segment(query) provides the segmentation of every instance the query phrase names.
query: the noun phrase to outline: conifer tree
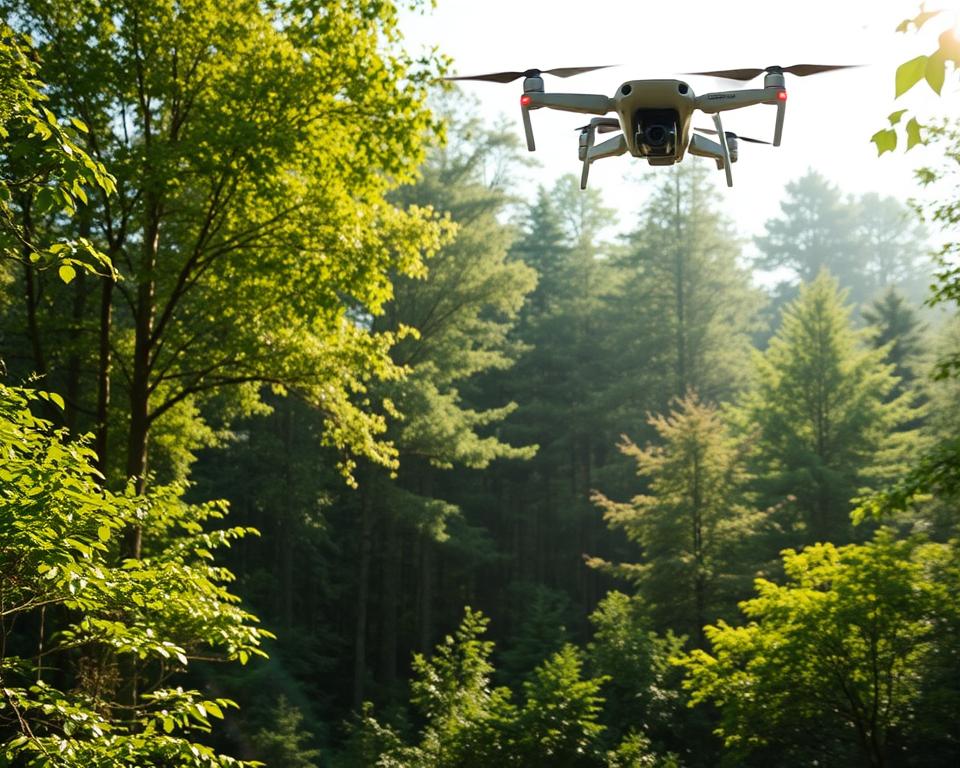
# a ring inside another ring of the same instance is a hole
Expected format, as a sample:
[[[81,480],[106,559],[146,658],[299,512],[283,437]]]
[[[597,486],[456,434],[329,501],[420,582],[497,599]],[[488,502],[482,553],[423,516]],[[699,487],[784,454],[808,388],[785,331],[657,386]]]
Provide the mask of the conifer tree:
[[[795,499],[795,507],[804,542],[826,541],[845,542],[851,537],[849,515],[852,499],[867,487],[890,478],[902,469],[909,450],[917,445],[917,433],[901,428],[918,416],[907,394],[890,400],[898,382],[892,366],[884,363],[885,349],[869,349],[861,333],[851,328],[850,313],[835,279],[824,271],[810,284],[802,287],[798,298],[785,310],[783,323],[764,355],[758,354],[754,385],[745,401],[746,416],[758,433],[757,451],[768,502],[776,505],[788,497]]]
[[[750,339],[762,301],[760,293],[750,287],[748,274],[737,264],[741,249],[731,226],[710,203],[713,192],[706,168],[695,165],[674,168],[672,176],[658,186],[640,219],[638,228],[628,234],[624,251],[617,258],[623,281],[614,305],[618,317],[616,350],[622,368],[617,379],[630,384],[633,413],[664,410],[674,397],[684,398],[690,389],[711,401],[725,400],[742,385],[750,348]],[[621,431],[631,425],[620,423]]]
[[[671,413],[650,418],[660,442],[642,449],[625,438],[620,450],[635,460],[638,474],[647,479],[649,491],[621,504],[598,493],[595,498],[609,526],[625,530],[629,539],[639,544],[643,557],[639,563],[611,565],[595,558],[590,563],[636,581],[659,627],[689,635],[699,647],[703,645],[702,627],[723,609],[721,573],[726,579],[743,570],[743,564],[735,561],[737,550],[759,517],[748,505],[744,492],[747,479],[741,448],[725,426],[717,409],[701,402],[694,393],[675,403]]]
[[[907,303],[899,292],[892,285],[863,311],[863,319],[869,324],[872,346],[886,348],[885,362],[894,366],[893,373],[899,379],[894,393],[899,395],[917,379],[917,368],[924,351],[922,336],[922,324],[915,311]]]

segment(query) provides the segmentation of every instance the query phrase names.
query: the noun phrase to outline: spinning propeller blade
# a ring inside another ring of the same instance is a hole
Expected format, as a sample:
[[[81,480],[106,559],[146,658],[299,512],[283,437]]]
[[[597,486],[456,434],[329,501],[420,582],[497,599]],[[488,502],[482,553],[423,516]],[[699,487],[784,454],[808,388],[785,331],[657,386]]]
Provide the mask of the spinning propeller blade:
[[[471,80],[507,83],[522,77],[538,77],[543,74],[548,74],[564,78],[592,71],[611,67],[616,65],[592,66],[568,68],[557,68],[545,70],[534,68],[523,71],[510,71],[469,76],[463,76],[445,77],[444,80],[453,81]]]
[[[786,67],[781,67],[776,65],[763,68],[755,68],[694,72],[685,74],[709,76],[744,81],[750,80],[764,73],[787,73],[802,77],[830,71],[856,67],[861,65],[833,65],[799,64]]]
[[[771,142],[766,141],[740,135],[730,131],[726,131],[725,133],[728,138],[733,137],[741,141],[760,144],[771,145]],[[694,130],[704,133],[716,135],[717,131],[713,129],[694,127]]]

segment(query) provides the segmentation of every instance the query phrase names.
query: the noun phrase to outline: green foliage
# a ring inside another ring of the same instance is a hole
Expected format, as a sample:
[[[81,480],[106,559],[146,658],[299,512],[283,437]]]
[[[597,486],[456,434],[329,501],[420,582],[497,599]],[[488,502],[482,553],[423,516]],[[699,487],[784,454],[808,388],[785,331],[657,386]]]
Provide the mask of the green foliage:
[[[759,578],[756,585],[757,596],[740,605],[750,623],[737,628],[722,622],[707,629],[713,651],[696,650],[678,660],[686,669],[693,704],[711,702],[722,711],[719,731],[730,751],[731,766],[751,755],[796,764],[816,759],[832,764],[886,765],[895,753],[899,732],[910,730],[925,673],[937,666],[938,625],[953,611],[948,594],[957,587],[934,579],[934,568],[945,560],[945,547],[898,540],[884,530],[869,544],[840,547],[820,543],[801,552],[784,551],[785,584],[781,586]]]
[[[593,638],[587,645],[587,659],[591,673],[607,678],[603,690],[606,701],[602,721],[614,736],[624,735],[624,745],[631,744],[637,739],[645,740],[644,749],[648,748],[650,737],[660,744],[672,736],[678,725],[681,700],[675,668],[671,666],[670,659],[680,652],[685,640],[669,631],[663,636],[656,634],[642,599],[613,591],[607,594],[589,618],[594,630]],[[631,736],[630,729],[637,732]]]
[[[285,697],[281,696],[277,702],[274,714],[274,721],[267,727],[261,728],[253,735],[252,740],[258,756],[266,765],[287,768],[316,768],[320,755],[320,750],[308,748],[309,743],[312,739],[312,735],[302,729],[303,716],[297,708],[289,704]]]
[[[916,371],[924,350],[922,330],[923,326],[915,311],[908,305],[897,291],[891,287],[863,311],[863,317],[869,326],[873,345],[886,351],[884,362],[893,365],[893,373],[899,379],[895,394],[901,394],[917,377]]]
[[[492,643],[482,639],[488,622],[482,615],[468,608],[457,631],[443,640],[429,659],[419,654],[414,657],[414,678],[411,684],[411,701],[426,719],[414,745],[405,744],[399,730],[378,723],[368,707],[353,727],[346,752],[347,761],[363,758],[364,764],[400,768],[479,768],[492,765],[521,766],[599,766],[602,757],[598,740],[605,727],[597,721],[604,701],[598,693],[607,678],[582,679],[582,654],[569,643],[543,662],[523,684],[523,705],[518,707],[511,700],[511,691],[505,687],[490,689]]]
[[[680,768],[680,763],[673,753],[663,756],[652,751],[649,739],[642,734],[633,732],[627,735],[615,750],[607,752],[607,768]]]
[[[504,681],[519,681],[527,678],[542,660],[563,647],[569,641],[569,634],[565,626],[571,613],[569,601],[564,594],[538,583],[538,585],[520,585],[512,591],[510,603],[517,606],[514,627],[504,650],[499,653],[500,664],[497,672]]]
[[[895,98],[900,98],[923,79],[936,94],[940,95],[948,74],[954,75],[960,65],[960,40],[955,29],[948,26],[938,35],[936,47],[930,54],[920,55],[900,64],[895,73]],[[891,114],[888,119],[889,127],[881,129],[871,137],[880,155],[897,148],[898,138],[897,126],[907,110],[903,109]],[[921,2],[919,15],[902,20],[895,30],[902,33],[917,32],[929,22],[938,18],[942,19],[943,9],[929,10]],[[920,143],[924,143],[927,139],[923,134],[929,127],[918,122],[915,116],[906,121],[907,150]]]
[[[866,488],[895,477],[919,442],[915,431],[897,431],[916,418],[909,392],[894,400],[889,399],[897,384],[891,366],[883,364],[884,349],[865,349],[860,334],[851,329],[849,314],[835,280],[824,272],[812,283],[802,287],[798,299],[786,309],[782,326],[764,355],[758,355],[755,384],[745,401],[747,420],[759,430],[757,450],[770,505],[788,499],[795,502],[806,541],[849,541],[849,515],[852,499]]]
[[[45,238],[37,233],[36,220],[77,215],[78,207],[85,207],[94,191],[109,195],[115,188],[114,180],[100,163],[91,158],[80,146],[88,127],[76,116],[64,123],[45,105],[44,85],[38,78],[36,54],[28,39],[15,33],[5,21],[0,21],[0,258],[19,260],[41,269],[56,267],[60,280],[70,283],[79,271],[112,273],[111,261],[87,238]]]
[[[5,457],[0,473],[0,589],[3,595],[3,652],[0,663],[4,699],[0,703],[0,719],[7,733],[2,754],[30,766],[127,765],[158,766],[222,766],[242,764],[196,741],[233,702],[174,685],[174,679],[197,660],[246,660],[262,653],[260,643],[269,633],[256,627],[256,618],[239,607],[239,599],[227,590],[233,574],[215,563],[213,552],[254,531],[242,528],[205,531],[203,523],[223,517],[223,504],[189,505],[181,501],[182,488],[158,488],[148,496],[115,495],[103,490],[90,447],[32,415],[29,409],[41,396],[60,405],[60,397],[0,386],[0,453]],[[119,531],[136,519],[150,531],[150,545],[141,560],[117,561]],[[140,700],[134,708],[122,706],[121,689],[140,688]]]
[[[650,421],[661,442],[642,449],[626,439],[620,449],[636,461],[638,475],[649,479],[649,491],[622,504],[597,494],[595,498],[609,526],[623,529],[629,538],[640,546],[643,556],[642,563],[611,567],[598,559],[590,562],[593,566],[607,568],[636,582],[650,607],[658,627],[670,628],[701,640],[701,629],[723,604],[718,594],[719,575],[736,573],[737,546],[757,523],[759,515],[748,507],[745,493],[747,478],[742,448],[728,430],[716,408],[702,403],[692,394],[676,402],[670,414],[651,417]]]
[[[596,764],[597,739],[605,728],[598,721],[603,702],[600,690],[606,678],[581,679],[582,660],[580,652],[573,646],[568,644],[545,661],[534,672],[532,678],[523,682],[525,702],[519,714],[517,743],[518,765],[547,768],[571,768]]]

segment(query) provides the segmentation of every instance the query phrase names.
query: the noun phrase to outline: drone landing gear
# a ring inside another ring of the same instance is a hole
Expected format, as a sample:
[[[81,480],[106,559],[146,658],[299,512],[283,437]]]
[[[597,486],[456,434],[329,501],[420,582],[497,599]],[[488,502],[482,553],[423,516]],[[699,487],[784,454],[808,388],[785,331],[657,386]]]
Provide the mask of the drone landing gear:
[[[596,132],[602,133],[620,129],[619,120],[612,118],[599,117],[591,119],[590,124],[580,127],[579,157],[583,162],[580,185],[581,190],[586,189],[590,165],[594,160],[622,155],[628,151],[626,140],[622,134],[595,145],[594,141]]]
[[[732,171],[732,164],[737,158],[737,147],[735,135],[724,132],[721,119],[719,114],[714,114],[713,119],[717,130],[709,132],[718,134],[719,141],[715,141],[697,133],[692,134],[688,148],[689,152],[694,155],[713,158],[717,163],[718,170],[724,169],[728,188],[733,186]],[[702,131],[706,129],[694,129]]]

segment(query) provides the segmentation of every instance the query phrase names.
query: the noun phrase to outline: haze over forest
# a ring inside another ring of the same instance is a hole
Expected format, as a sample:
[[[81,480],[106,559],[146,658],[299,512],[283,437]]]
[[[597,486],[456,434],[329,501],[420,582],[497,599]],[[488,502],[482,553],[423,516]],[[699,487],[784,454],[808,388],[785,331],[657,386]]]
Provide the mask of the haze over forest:
[[[573,174],[525,183],[523,134],[503,129],[465,93],[440,81],[451,71],[443,53],[410,53],[391,1],[0,0],[0,764],[14,766],[276,766],[280,768],[682,768],[779,765],[938,768],[960,760],[960,274],[956,241],[960,129],[947,103],[939,117],[892,112],[873,139],[879,153],[924,149],[912,187],[892,195],[837,181],[815,162],[789,182],[763,226],[732,219],[714,162],[697,158],[638,174],[632,183],[644,207],[628,218],[601,183],[582,190]],[[947,27],[932,53],[923,48],[896,73],[897,90],[955,88],[960,44]],[[945,18],[904,5],[907,35]]]

